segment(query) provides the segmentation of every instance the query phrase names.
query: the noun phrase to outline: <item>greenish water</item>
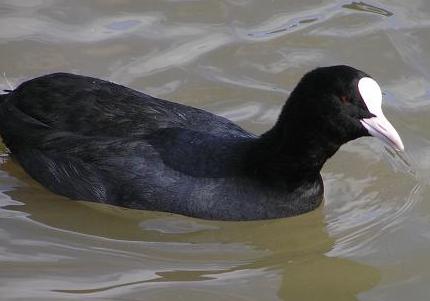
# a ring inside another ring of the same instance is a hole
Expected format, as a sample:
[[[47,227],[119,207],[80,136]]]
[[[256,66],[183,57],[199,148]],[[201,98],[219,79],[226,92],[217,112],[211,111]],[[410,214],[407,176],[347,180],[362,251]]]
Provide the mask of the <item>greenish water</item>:
[[[384,111],[404,140],[406,152],[400,157],[368,137],[345,145],[324,167],[323,174],[326,190],[324,205],[312,213],[293,218],[255,222],[222,222],[206,221],[170,214],[130,210],[70,200],[50,193],[33,181],[5,155],[0,170],[0,300],[353,300],[427,300],[430,293],[430,207],[429,203],[430,147],[430,95],[429,91],[430,67],[430,1],[269,1],[245,0],[206,1],[172,0],[135,1],[117,0],[67,1],[41,0],[0,0],[0,74],[0,88],[7,89],[35,76],[58,71],[66,71],[108,79],[160,97],[203,108],[231,119],[253,132],[260,133],[272,126],[285,99],[303,74],[315,67],[337,64],[352,65],[374,76],[385,90]]]

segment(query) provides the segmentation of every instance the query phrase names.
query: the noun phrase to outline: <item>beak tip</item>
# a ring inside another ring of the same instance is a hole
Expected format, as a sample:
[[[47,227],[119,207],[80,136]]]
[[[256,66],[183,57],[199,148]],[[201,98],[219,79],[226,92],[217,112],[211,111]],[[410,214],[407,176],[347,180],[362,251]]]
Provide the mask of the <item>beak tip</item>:
[[[396,148],[398,151],[402,151],[403,152],[405,150],[403,142],[400,140]]]
[[[372,117],[374,118],[365,119],[361,120],[362,124],[366,129],[370,135],[380,139],[381,140],[397,151],[404,151],[404,145],[398,133],[387,119],[383,116]]]

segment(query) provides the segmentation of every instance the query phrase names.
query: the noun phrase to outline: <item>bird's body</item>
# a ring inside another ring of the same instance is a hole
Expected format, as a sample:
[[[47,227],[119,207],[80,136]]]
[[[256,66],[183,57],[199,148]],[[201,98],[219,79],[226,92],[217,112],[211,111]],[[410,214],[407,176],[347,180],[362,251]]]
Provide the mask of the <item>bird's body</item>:
[[[0,133],[13,156],[31,176],[49,189],[70,198],[106,203],[130,208],[165,211],[209,219],[238,220],[262,219],[292,216],[312,210],[320,204],[323,196],[323,185],[320,174],[320,170],[325,161],[345,142],[368,134],[362,126],[344,132],[331,139],[331,126],[322,124],[313,131],[312,126],[322,120],[317,113],[307,112],[314,120],[300,121],[298,99],[303,93],[293,93],[286,105],[277,124],[261,137],[253,135],[226,119],[202,110],[156,98],[116,84],[93,78],[63,73],[57,73],[34,79],[24,83],[11,93],[0,96]],[[289,120],[288,126],[284,126],[283,118]]]

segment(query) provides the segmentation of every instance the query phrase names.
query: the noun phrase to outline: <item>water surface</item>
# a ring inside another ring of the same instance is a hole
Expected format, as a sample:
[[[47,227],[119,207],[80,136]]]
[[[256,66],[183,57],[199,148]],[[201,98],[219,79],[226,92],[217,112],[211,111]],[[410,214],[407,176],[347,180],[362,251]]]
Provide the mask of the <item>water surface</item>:
[[[352,65],[374,76],[384,89],[384,110],[404,140],[406,152],[400,156],[369,137],[346,144],[323,168],[326,191],[324,205],[316,211],[294,218],[254,222],[224,222],[206,221],[170,214],[131,210],[69,200],[51,193],[30,179],[8,156],[4,156],[0,171],[0,293],[2,300],[334,300],[426,300],[430,294],[430,207],[429,203],[430,147],[430,92],[428,83],[430,78],[430,1],[275,1],[237,0],[210,1],[170,0],[121,1],[117,0],[68,1],[38,0],[1,0],[0,8],[0,88],[7,89],[35,76],[58,71],[64,71],[100,77],[164,98],[199,107],[229,118],[254,133],[262,133],[274,123],[282,105],[301,76],[315,67],[337,64]]]

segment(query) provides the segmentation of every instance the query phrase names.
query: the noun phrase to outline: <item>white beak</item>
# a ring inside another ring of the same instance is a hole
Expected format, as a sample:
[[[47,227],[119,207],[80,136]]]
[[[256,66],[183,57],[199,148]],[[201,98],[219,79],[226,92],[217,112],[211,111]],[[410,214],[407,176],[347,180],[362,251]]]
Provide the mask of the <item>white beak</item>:
[[[385,117],[383,114],[372,118],[362,119],[361,121],[362,125],[368,130],[369,134],[380,139],[385,143],[397,150],[404,151],[404,146],[401,139],[399,135],[395,129],[391,124]]]
[[[382,100],[382,93],[380,88],[376,81],[368,77],[365,77],[359,80],[358,87],[359,91],[368,109],[376,117],[367,118],[360,120],[362,124],[367,130],[369,134],[380,139],[385,143],[397,150],[404,151],[404,145],[399,135],[393,126],[386,118],[383,113],[381,108]]]

